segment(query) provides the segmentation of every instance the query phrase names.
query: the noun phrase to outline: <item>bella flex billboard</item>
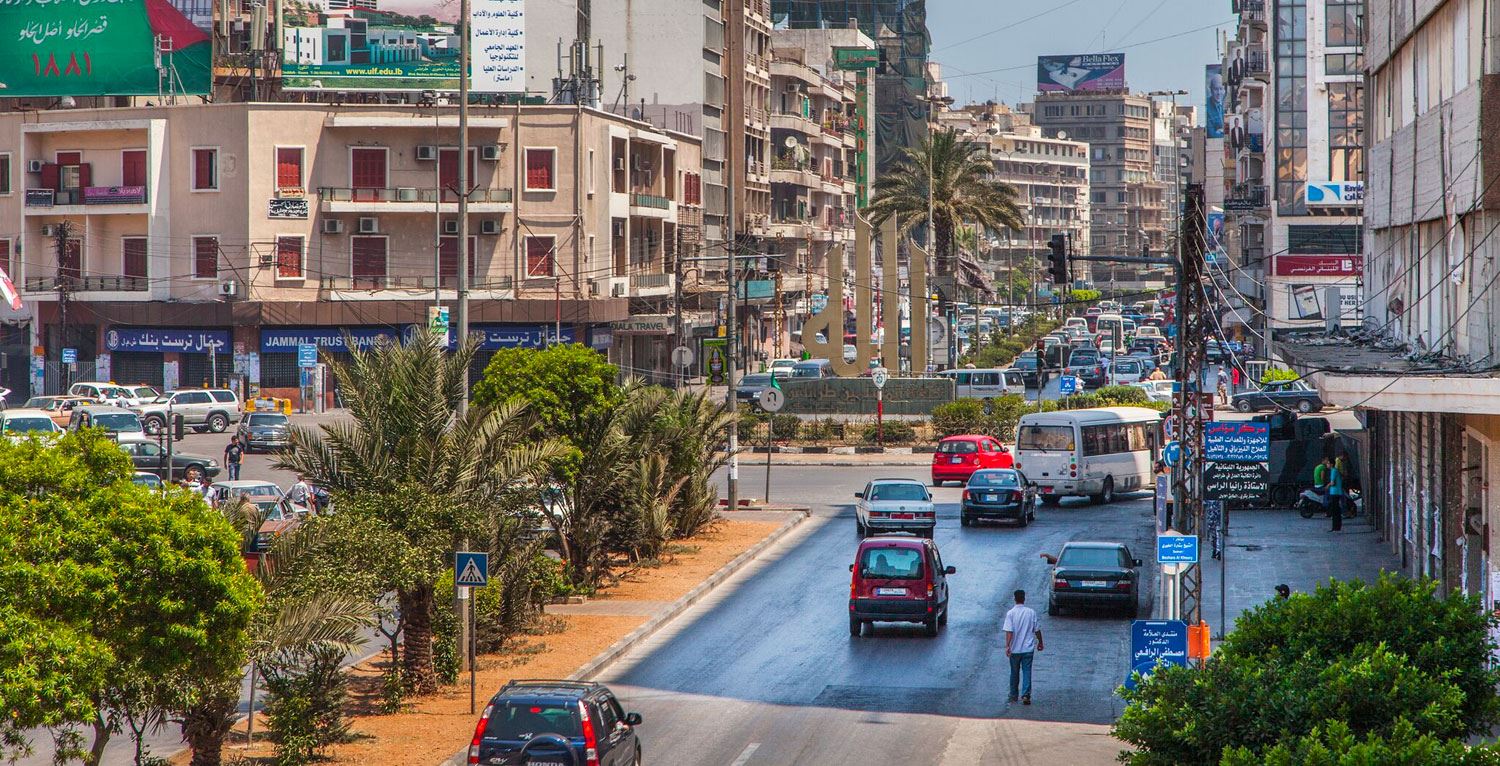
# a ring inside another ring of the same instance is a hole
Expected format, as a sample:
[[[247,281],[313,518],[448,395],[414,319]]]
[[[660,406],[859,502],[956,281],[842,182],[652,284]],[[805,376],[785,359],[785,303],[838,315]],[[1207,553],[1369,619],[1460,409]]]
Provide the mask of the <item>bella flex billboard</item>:
[[[212,48],[212,2],[208,0],[0,0],[0,79],[5,97],[47,97],[107,95],[206,94],[210,91]]]
[[[1038,56],[1037,82],[1039,92],[1106,91],[1125,88],[1124,53],[1105,53],[1097,54]]]

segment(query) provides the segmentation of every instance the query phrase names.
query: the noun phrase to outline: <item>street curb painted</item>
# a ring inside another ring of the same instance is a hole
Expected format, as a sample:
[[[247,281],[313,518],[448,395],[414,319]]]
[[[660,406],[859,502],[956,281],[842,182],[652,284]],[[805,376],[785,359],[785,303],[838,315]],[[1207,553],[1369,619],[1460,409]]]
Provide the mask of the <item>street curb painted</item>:
[[[784,511],[792,515],[789,519],[769,535],[737,556],[673,603],[567,676],[567,680],[584,680],[616,660],[637,643],[653,634],[668,622],[680,615],[740,569],[750,563],[763,551],[780,540],[794,528],[811,516],[810,510]]]

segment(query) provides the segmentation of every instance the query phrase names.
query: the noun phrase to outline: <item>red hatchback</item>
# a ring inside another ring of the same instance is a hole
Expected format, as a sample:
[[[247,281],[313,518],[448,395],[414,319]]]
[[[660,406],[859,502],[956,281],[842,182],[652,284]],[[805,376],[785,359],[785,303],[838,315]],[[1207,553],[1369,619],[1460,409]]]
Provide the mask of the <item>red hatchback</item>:
[[[849,601],[849,623],[851,636],[860,637],[864,627],[878,621],[921,623],[927,636],[937,636],[940,626],[947,624],[949,607],[947,576],[955,573],[955,567],[945,566],[934,542],[904,534],[893,534],[866,538],[860,543],[855,562],[849,567],[852,574]]]
[[[954,435],[941,440],[933,454],[931,469],[932,486],[939,486],[946,481],[955,481],[964,485],[975,471],[988,468],[1012,468],[1015,460],[1009,450],[993,437],[981,435]]]

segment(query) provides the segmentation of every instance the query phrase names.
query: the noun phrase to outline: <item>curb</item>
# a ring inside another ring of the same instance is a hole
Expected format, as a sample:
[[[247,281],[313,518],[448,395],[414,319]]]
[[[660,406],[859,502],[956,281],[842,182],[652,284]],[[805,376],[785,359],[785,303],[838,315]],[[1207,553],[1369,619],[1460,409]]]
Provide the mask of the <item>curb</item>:
[[[810,511],[790,511],[792,517],[769,535],[737,556],[673,603],[567,676],[565,680],[583,680],[610,664],[639,642],[649,636],[697,602],[736,572],[752,561],[764,550],[780,540],[794,528],[811,516]]]

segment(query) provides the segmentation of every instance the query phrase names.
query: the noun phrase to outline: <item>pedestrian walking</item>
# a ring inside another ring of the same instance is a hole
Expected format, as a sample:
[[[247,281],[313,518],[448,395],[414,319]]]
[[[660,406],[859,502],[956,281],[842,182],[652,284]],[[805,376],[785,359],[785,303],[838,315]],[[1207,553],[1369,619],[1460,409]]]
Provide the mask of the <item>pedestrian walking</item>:
[[[1290,593],[1289,586],[1283,583],[1275,586],[1275,599],[1278,601],[1283,601],[1289,599]]]
[[[225,449],[224,458],[227,470],[228,480],[234,481],[240,479],[241,464],[244,449],[240,442],[238,435],[234,435]]]
[[[1228,389],[1229,376],[1222,364],[1217,367],[1217,375],[1216,384],[1219,401],[1224,404],[1228,404],[1229,400]]]
[[[1024,705],[1031,705],[1031,671],[1034,652],[1043,651],[1043,638],[1036,612],[1025,605],[1026,594],[1024,590],[1019,589],[1014,592],[1015,605],[1005,615],[1003,627],[1006,643],[1006,652],[1010,666],[1008,702],[1015,702],[1019,698]]]
[[[1231,368],[1231,375],[1232,393],[1240,391],[1241,381],[1241,370],[1237,365]]]
[[[1329,511],[1332,518],[1332,524],[1331,531],[1340,531],[1342,527],[1344,494],[1344,475],[1336,463],[1329,461],[1328,478],[1328,493]]]
[[[311,487],[303,475],[298,474],[297,481],[287,490],[287,500],[293,504],[301,506],[311,511],[313,499]]]

